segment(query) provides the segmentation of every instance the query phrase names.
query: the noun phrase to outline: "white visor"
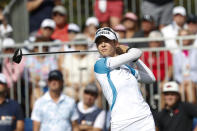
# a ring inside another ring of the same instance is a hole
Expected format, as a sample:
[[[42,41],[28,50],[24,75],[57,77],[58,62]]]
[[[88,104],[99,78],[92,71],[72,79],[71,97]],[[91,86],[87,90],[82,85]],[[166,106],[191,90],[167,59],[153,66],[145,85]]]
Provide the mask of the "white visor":
[[[111,30],[106,30],[106,28],[102,28],[100,29],[96,32],[95,41],[96,44],[97,39],[102,36],[104,36],[109,39],[111,40],[115,40],[118,41],[117,36],[115,32],[115,30],[114,32],[111,28],[107,28]]]

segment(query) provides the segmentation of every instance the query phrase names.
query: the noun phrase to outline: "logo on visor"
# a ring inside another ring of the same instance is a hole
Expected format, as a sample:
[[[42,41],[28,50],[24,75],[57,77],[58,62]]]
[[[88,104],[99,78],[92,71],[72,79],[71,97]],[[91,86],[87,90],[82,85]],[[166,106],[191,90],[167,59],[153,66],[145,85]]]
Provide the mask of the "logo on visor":
[[[110,32],[108,31],[104,30],[100,32],[99,31],[98,35],[104,34],[108,34],[109,36]]]

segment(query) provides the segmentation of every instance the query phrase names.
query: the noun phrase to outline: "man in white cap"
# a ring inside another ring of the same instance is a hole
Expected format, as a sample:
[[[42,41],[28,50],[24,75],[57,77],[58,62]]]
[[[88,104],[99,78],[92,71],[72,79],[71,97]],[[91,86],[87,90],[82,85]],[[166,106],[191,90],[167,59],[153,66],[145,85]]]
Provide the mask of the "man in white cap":
[[[54,32],[52,36],[53,39],[57,39],[61,41],[68,41],[68,31],[67,16],[67,12],[65,7],[61,5],[58,5],[54,7],[52,13],[53,20],[55,21],[56,25],[55,31]]]
[[[192,131],[192,122],[194,117],[197,117],[197,105],[195,104],[185,103],[181,102],[181,96],[180,98],[179,88],[178,84],[174,81],[172,81],[164,84],[163,89],[164,100],[165,106],[163,110],[157,114],[155,118],[156,122],[156,125],[159,129],[159,131]]]
[[[54,20],[48,18],[46,19],[45,19],[42,21],[40,31],[39,31],[37,36],[41,37],[48,38],[48,39],[53,41],[52,36],[53,33],[56,26],[55,22],[54,21]]]
[[[68,37],[69,41],[72,41],[79,32],[80,34],[80,28],[77,24],[73,23],[70,23],[68,26]]]
[[[22,110],[20,106],[17,102],[13,100],[7,99],[7,94],[8,94],[6,78],[4,74],[0,73],[0,130],[3,131],[23,131],[24,129],[24,118]]]
[[[94,41],[95,33],[99,26],[99,22],[97,18],[95,17],[89,17],[86,21],[86,26],[85,33],[87,36],[89,41],[92,42]]]
[[[138,84],[138,82],[147,83],[151,83],[155,81],[155,77],[148,67],[139,59],[142,53],[142,51],[136,48],[132,48],[130,49],[126,46],[122,46],[118,44],[118,39],[115,32],[109,27],[104,27],[106,28],[101,28],[97,30],[95,38],[95,42],[97,46],[99,52],[101,56],[101,58],[97,60],[94,66],[94,70],[96,78],[98,81],[103,91],[103,93],[109,104],[111,112],[111,131],[143,131],[147,130],[150,131],[154,131],[155,129],[154,121],[150,109],[148,105],[144,100],[140,91]],[[138,69],[133,68],[135,63]]]
[[[187,28],[187,26],[185,22],[186,22],[186,12],[185,8],[181,6],[176,6],[178,7],[174,7],[173,12],[173,22],[167,26],[163,28],[162,28],[161,32],[163,33],[164,37],[176,37],[178,35],[178,31],[181,29],[183,29]],[[172,48],[178,47],[178,44],[177,44],[175,39],[171,39],[169,40],[165,40],[165,46],[169,48],[171,47]]]

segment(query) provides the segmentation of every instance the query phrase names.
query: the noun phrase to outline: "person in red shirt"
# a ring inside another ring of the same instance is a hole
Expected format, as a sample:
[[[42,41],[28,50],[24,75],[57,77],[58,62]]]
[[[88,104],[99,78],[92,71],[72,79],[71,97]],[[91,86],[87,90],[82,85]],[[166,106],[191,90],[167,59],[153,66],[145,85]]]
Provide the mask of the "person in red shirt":
[[[161,85],[167,81],[172,79],[172,73],[173,75],[172,69],[173,71],[172,57],[171,53],[168,51],[145,51],[141,57],[141,58],[147,66],[151,69],[153,73],[156,78],[156,82],[151,86],[149,85],[148,84],[146,89],[147,93],[147,101],[150,101],[149,105],[150,104],[154,104],[150,106],[155,106],[156,103],[154,102],[152,103],[150,98],[149,96],[150,90],[153,90],[153,94],[157,94],[158,92],[158,88],[160,87],[164,87]],[[156,48],[161,47],[165,44],[161,41],[151,41],[148,43],[148,47],[151,48]],[[162,34],[158,31],[153,31],[149,33],[149,38],[157,38],[162,37]],[[157,83],[159,82],[160,84]]]
[[[142,54],[142,58],[147,66],[152,70],[155,76],[157,81],[161,81],[162,82],[166,80],[170,80],[172,77],[172,56],[170,52],[168,51],[156,51],[148,52],[150,51],[145,51],[143,55]],[[162,47],[163,43],[164,42],[158,41],[151,41],[148,46],[151,48],[153,48]],[[149,38],[155,38],[162,37],[161,33],[158,31],[153,31],[149,34]]]
[[[52,36],[53,39],[56,39],[62,41],[62,42],[67,41],[68,41],[68,30],[67,17],[67,13],[65,7],[60,5],[58,5],[54,7],[52,12],[53,20],[55,21],[56,25],[56,27]]]

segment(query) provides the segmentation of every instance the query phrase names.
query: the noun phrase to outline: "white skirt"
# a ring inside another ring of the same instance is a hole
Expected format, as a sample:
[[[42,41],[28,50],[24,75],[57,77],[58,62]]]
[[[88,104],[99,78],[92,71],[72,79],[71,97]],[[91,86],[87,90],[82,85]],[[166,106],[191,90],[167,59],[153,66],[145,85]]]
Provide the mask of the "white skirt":
[[[145,117],[144,118],[137,121],[133,123],[132,123],[126,127],[122,129],[119,129],[111,128],[111,131],[155,131],[155,125],[152,114],[150,115],[149,115]]]

